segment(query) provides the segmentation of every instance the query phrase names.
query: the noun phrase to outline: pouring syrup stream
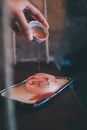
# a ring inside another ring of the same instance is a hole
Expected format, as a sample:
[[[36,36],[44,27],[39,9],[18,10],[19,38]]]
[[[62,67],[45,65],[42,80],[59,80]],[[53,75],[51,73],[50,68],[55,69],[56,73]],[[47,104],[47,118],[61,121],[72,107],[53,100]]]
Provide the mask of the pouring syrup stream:
[[[37,58],[38,62],[37,60],[38,64],[38,71],[39,73],[41,68],[40,65],[40,44],[38,42],[37,47]]]

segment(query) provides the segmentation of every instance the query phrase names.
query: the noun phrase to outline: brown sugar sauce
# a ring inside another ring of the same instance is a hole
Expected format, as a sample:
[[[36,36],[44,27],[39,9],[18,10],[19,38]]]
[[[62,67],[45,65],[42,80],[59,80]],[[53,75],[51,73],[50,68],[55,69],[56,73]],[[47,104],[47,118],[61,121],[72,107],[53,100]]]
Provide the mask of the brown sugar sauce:
[[[35,26],[33,27],[32,28],[33,36],[37,38],[42,39],[46,38],[47,34],[46,34],[45,30],[40,27]]]

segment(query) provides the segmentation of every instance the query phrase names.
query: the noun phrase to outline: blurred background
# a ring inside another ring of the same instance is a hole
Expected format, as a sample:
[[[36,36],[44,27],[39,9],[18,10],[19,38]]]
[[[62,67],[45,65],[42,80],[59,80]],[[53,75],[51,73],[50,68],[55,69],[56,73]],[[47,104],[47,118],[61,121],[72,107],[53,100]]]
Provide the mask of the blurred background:
[[[49,29],[49,37],[48,41],[49,45],[49,60],[51,61],[55,61],[55,62],[63,76],[67,76],[72,78],[75,82],[74,88],[79,98],[87,110],[87,35],[87,0],[46,0],[47,4],[47,20],[49,24],[50,28]],[[16,36],[16,58],[17,62],[26,62],[34,60],[38,60],[37,51],[36,49],[38,44],[31,42],[28,43],[24,38],[25,37],[20,37]],[[44,15],[44,0],[30,0],[33,5],[35,5]],[[39,53],[41,62],[46,60],[46,53],[45,46],[44,42],[40,44],[40,46]],[[0,26],[0,41],[1,47],[3,43],[2,36],[2,26]],[[0,46],[0,54],[2,58],[2,51],[3,51]],[[1,2],[0,1],[0,10],[2,6]],[[2,17],[1,13],[1,9],[0,12],[0,16]],[[0,17],[0,23],[2,19]],[[2,64],[1,62],[0,60],[0,64]]]

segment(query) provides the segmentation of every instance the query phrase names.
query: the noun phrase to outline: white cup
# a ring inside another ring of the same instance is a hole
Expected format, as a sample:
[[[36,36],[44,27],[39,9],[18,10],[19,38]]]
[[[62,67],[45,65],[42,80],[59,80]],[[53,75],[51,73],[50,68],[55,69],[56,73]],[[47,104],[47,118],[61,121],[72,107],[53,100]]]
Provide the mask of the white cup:
[[[31,30],[31,32],[33,36],[33,40],[36,42],[40,43],[48,39],[49,33],[46,27],[41,23],[37,21],[31,21],[30,23],[29,21],[29,26]]]

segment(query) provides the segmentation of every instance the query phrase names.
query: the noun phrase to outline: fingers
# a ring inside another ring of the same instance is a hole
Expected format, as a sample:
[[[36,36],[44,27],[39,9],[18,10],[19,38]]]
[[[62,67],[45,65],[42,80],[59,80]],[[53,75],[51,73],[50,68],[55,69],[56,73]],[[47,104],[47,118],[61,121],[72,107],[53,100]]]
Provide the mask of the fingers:
[[[27,21],[23,12],[20,12],[18,15],[18,21],[24,35],[27,40],[30,41],[34,38],[33,37],[29,28],[28,22]]]
[[[37,20],[43,24],[45,26],[46,26],[47,29],[49,29],[49,24],[48,23],[42,14],[37,8],[32,5],[31,5],[29,9],[32,14],[36,19],[37,17]]]
[[[47,30],[49,27],[49,26],[46,20],[39,10],[31,4],[29,2],[25,2],[27,3],[21,6],[20,5],[20,9],[14,9],[18,11],[15,11],[13,10],[16,17],[15,16],[16,19],[14,20],[18,22],[16,23],[12,23],[13,25],[12,26],[14,27],[12,27],[18,35],[22,35],[23,34],[28,41],[34,40],[33,39],[33,35],[32,37],[31,31],[28,24],[28,18],[31,22],[31,20],[37,20],[43,24],[45,27],[46,25]]]
[[[48,29],[49,29],[49,26],[46,20],[40,12],[35,12],[35,16],[38,20],[40,22]]]

